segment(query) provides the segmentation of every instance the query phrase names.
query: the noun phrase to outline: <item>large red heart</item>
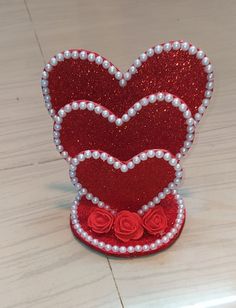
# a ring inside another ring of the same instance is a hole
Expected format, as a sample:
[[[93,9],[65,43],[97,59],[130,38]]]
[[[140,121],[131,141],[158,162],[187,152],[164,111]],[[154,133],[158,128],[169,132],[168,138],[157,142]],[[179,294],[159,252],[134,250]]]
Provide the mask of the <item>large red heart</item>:
[[[103,105],[119,116],[120,116],[131,106],[142,98],[158,91],[173,93],[187,103],[190,110],[198,122],[206,107],[212,94],[213,82],[212,66],[203,51],[186,42],[178,41],[159,45],[149,49],[138,58],[126,73],[123,74],[110,62],[96,53],[84,50],[67,51],[58,54],[47,64],[43,73],[42,85],[46,106],[52,115],[65,105],[75,100],[82,99],[91,100]]]
[[[141,153],[128,161],[122,162],[104,152],[92,151],[88,150],[80,154],[73,159],[70,166],[71,176],[73,184],[77,184],[79,182],[86,191],[87,199],[98,205],[100,200],[103,206],[107,205],[114,210],[118,210],[127,209],[131,211],[137,211],[142,209],[146,210],[154,206],[162,200],[170,191],[170,187],[173,189],[175,185],[179,184],[182,176],[182,170],[176,159],[167,151],[163,150],[151,150]]]

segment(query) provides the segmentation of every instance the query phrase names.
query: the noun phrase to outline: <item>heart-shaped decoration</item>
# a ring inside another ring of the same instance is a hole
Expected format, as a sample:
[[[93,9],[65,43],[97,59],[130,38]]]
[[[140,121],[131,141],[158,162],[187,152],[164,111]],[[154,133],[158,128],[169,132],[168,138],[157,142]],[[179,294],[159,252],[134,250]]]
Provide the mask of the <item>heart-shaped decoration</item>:
[[[213,82],[212,66],[208,58],[203,51],[186,42],[180,41],[176,41],[159,45],[149,49],[137,58],[127,72],[123,74],[110,62],[96,53],[85,50],[70,50],[60,53],[53,57],[45,67],[42,77],[42,86],[46,106],[53,117],[61,108],[75,100],[82,99],[90,100],[102,105],[113,112],[119,117],[135,103],[142,98],[158,92],[168,92],[174,94],[185,102],[190,110],[196,121],[200,120],[209,102],[210,97],[212,96]]]
[[[58,114],[55,118],[54,133],[54,142],[64,158],[70,159],[79,153],[88,149],[100,149],[114,156],[121,160],[127,160],[135,154],[147,149],[154,148],[160,148],[167,149],[173,154],[180,158],[181,154],[185,154],[192,144],[194,129],[194,120],[191,116],[191,112],[188,110],[187,105],[178,98],[168,93],[157,93],[149,96],[136,103],[120,118],[119,118],[104,107],[90,101],[78,101],[67,105],[59,110]]]
[[[70,174],[73,184],[79,186],[80,191],[83,188],[86,198],[101,207],[108,207],[116,212],[126,209],[132,211],[136,211],[141,214],[156,205],[170,193],[170,189],[174,189],[180,182],[182,177],[182,169],[176,158],[173,157],[168,151],[162,150],[151,150],[143,152],[126,162],[122,162],[105,152],[93,151],[88,150],[74,157],[70,166]]]
[[[70,179],[79,192],[71,208],[71,228],[76,237],[90,246],[104,253],[118,256],[143,255],[158,251],[171,245],[180,235],[185,219],[184,203],[176,189],[182,178],[182,171],[179,161],[192,145],[195,128],[209,104],[213,89],[213,78],[212,65],[203,51],[186,42],[176,41],[158,45],[149,49],[137,58],[127,72],[123,73],[108,60],[96,53],[85,50],[68,50],[53,57],[43,71],[41,83],[46,107],[54,120],[54,142],[59,152],[70,164]]]

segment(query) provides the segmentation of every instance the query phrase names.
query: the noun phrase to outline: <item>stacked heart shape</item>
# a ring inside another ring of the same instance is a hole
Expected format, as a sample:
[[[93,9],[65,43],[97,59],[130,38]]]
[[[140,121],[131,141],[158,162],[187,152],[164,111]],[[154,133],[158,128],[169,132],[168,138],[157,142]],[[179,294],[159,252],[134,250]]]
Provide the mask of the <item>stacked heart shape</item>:
[[[53,57],[43,71],[41,84],[46,106],[54,122],[54,142],[61,155],[69,162],[70,178],[78,192],[71,209],[71,227],[75,236],[91,247],[106,254],[125,257],[149,254],[159,251],[171,245],[179,237],[185,221],[185,211],[183,200],[175,188],[181,181],[183,172],[179,162],[192,146],[195,129],[209,103],[213,88],[213,79],[212,66],[203,51],[186,42],[176,41],[156,46],[141,54],[126,73],[122,73],[110,62],[96,53],[85,50],[68,50]]]

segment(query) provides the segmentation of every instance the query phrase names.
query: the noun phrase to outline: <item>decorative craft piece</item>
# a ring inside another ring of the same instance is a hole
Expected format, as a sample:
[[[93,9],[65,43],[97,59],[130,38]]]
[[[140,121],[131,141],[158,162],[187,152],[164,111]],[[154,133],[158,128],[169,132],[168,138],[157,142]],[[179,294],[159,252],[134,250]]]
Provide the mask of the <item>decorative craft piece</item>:
[[[186,42],[176,41],[159,45],[144,52],[134,62],[127,72],[123,73],[108,60],[96,53],[85,50],[68,50],[53,57],[43,71],[41,83],[46,107],[54,122],[54,142],[58,151],[69,164],[69,173],[72,183],[78,191],[71,208],[70,222],[72,231],[76,237],[90,247],[108,255],[127,257],[146,255],[157,252],[171,245],[181,233],[185,220],[186,213],[183,200],[177,190],[183,174],[180,161],[192,146],[195,129],[209,104],[213,88],[213,70],[209,60],[203,51]]]

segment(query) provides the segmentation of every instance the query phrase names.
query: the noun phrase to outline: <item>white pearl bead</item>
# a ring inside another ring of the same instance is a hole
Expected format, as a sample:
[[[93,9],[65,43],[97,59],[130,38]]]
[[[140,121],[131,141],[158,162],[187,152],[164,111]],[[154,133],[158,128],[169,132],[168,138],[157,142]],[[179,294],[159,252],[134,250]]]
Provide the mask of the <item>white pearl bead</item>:
[[[130,108],[128,111],[128,115],[132,117],[135,116],[136,112],[134,109],[135,108]]]
[[[179,98],[174,98],[172,102],[172,105],[175,107],[179,107],[181,103],[181,102]]]
[[[90,150],[86,150],[84,153],[85,158],[88,159],[92,157],[92,154]]]
[[[161,45],[159,45],[155,46],[155,50],[154,48],[156,54],[160,54],[162,52],[163,48]]]
[[[96,114],[100,114],[102,111],[102,110],[101,106],[96,106],[95,109],[94,109]]]
[[[85,158],[84,154],[79,154],[78,157],[79,161],[84,161],[85,159]]]
[[[126,247],[125,246],[121,246],[119,249],[119,252],[122,253],[126,253]]]
[[[144,213],[142,209],[139,209],[138,212],[138,213],[141,217]]]
[[[117,126],[121,126],[123,123],[122,119],[118,118],[118,120],[117,118],[115,122]]]
[[[204,65],[205,66],[209,64],[209,62],[210,62],[208,57],[204,57],[201,62],[203,66]]]
[[[197,48],[195,46],[191,46],[189,49],[189,54],[191,55],[195,55],[197,52]]]
[[[115,67],[114,66],[110,66],[108,70],[108,72],[112,75],[116,74],[116,70],[117,71]]]
[[[74,110],[78,110],[79,108],[79,104],[77,102],[73,102],[72,105],[72,109]]]
[[[141,66],[141,61],[138,59],[137,58],[134,62],[134,66],[137,68]]]
[[[111,156],[110,155],[107,159],[108,164],[113,165],[114,163],[114,158]]]
[[[71,57],[71,52],[69,50],[65,50],[67,51],[64,51],[64,58],[66,59],[70,59]]]
[[[210,64],[206,66],[204,70],[205,70],[206,73],[211,73],[213,70],[213,66]]]
[[[121,79],[119,82],[119,84],[121,87],[125,87],[127,85],[127,81],[125,79]]]
[[[169,161],[171,158],[171,154],[169,153],[165,153],[164,156],[164,160]]]
[[[213,81],[214,79],[214,75],[215,74],[211,73],[207,75],[207,80],[209,81]]]
[[[42,79],[41,82],[41,86],[43,87],[47,87],[48,85],[48,81],[44,79]]]
[[[164,188],[163,192],[165,192],[163,193],[167,195],[170,194],[170,189],[166,187],[167,188]]]
[[[179,165],[178,163],[175,167],[176,172],[177,171],[182,170],[180,163]]]
[[[189,119],[191,117],[191,113],[190,110],[186,110],[183,114],[183,115],[185,119]]]
[[[159,246],[162,244],[160,239],[156,240],[156,245]]]
[[[200,121],[202,116],[200,115],[202,114],[196,113],[194,117],[196,121]]]
[[[50,64],[46,64],[45,69],[48,73],[49,72],[52,70],[52,66]]]
[[[121,163],[117,161],[113,164],[113,165],[115,169],[120,169],[121,165]]]
[[[181,48],[183,51],[187,51],[189,48],[189,43],[188,42],[185,42],[181,43]]]
[[[149,102],[147,98],[142,98],[140,101],[141,105],[143,106],[147,106]]]
[[[134,247],[132,246],[128,246],[127,250],[129,253],[133,253],[134,251]]]
[[[97,197],[94,197],[92,200],[93,205],[94,204],[98,204],[99,200]]]
[[[151,158],[155,157],[155,152],[153,150],[149,150],[147,153],[147,155],[150,159]]]
[[[104,202],[100,201],[98,203],[98,207],[101,208],[105,207],[104,206]]]
[[[142,109],[142,105],[138,102],[134,104],[134,110],[138,111]]]
[[[160,159],[160,157],[161,159],[164,155],[163,151],[159,150],[156,152],[156,157]]]
[[[205,107],[204,106],[200,106],[198,109],[198,111],[201,115],[202,114],[205,112]]]
[[[89,111],[93,111],[95,106],[94,107],[94,103],[91,102],[87,104],[87,108]]]
[[[106,60],[102,62],[104,63],[102,65],[104,69],[108,69],[110,67],[110,63]]]
[[[62,53],[58,53],[56,56],[57,61],[60,62],[64,60],[64,57]]]
[[[121,171],[123,172],[127,172],[128,170],[128,168],[124,163],[121,167]]]
[[[130,118],[129,117],[127,114],[124,114],[122,117],[122,121],[124,122],[128,122]]]
[[[89,194],[86,194],[86,199],[88,200],[92,200],[93,196],[91,193],[87,193]]]
[[[90,62],[94,62],[95,60],[95,54],[94,53],[90,53],[88,56],[88,61]]]
[[[109,115],[108,120],[111,124],[112,123],[115,122],[116,118],[115,115],[111,114],[113,115]]]
[[[159,204],[160,202],[160,200],[157,196],[153,198],[153,202],[156,204]]]
[[[190,148],[192,144],[190,141],[185,141],[184,144],[185,149],[186,148]]]
[[[112,247],[110,244],[106,244],[105,246],[105,250],[108,251],[110,251]]]
[[[155,204],[153,201],[149,201],[147,205],[148,205],[148,208],[152,208],[156,205]]]
[[[136,67],[135,66],[131,66],[129,69],[129,71],[132,75],[136,73],[137,71]]]
[[[149,48],[151,49],[148,49],[147,53],[148,57],[152,57],[154,55],[154,51],[153,48]]]
[[[175,166],[177,164],[177,160],[174,158],[173,158],[169,160],[169,164],[172,166]]]
[[[79,54],[78,51],[74,51],[71,53],[72,59],[78,59],[79,58]]]
[[[85,110],[87,108],[87,104],[85,102],[81,102],[79,103],[79,107],[81,110]]]
[[[210,98],[212,95],[212,91],[208,90],[206,91],[205,92],[205,96],[206,98]]]
[[[143,244],[143,251],[149,251],[150,248],[149,245],[145,244],[144,246]]]
[[[99,248],[103,248],[105,245],[105,243],[103,242],[99,242],[98,245]]]
[[[150,246],[151,250],[155,250],[157,247],[156,243],[152,243]]]
[[[157,98],[156,99],[156,95],[152,94],[154,95],[150,95],[149,98],[149,102],[151,103],[155,103]]]
[[[115,78],[118,80],[121,80],[122,76],[122,73],[119,71],[118,70],[115,74]]]
[[[116,245],[115,244],[112,248],[113,252],[118,252],[119,251],[119,247]]]
[[[100,153],[98,151],[94,151],[93,153],[92,151],[92,156],[94,159],[98,159],[100,157]]]
[[[203,99],[202,103],[204,107],[207,107],[209,104],[209,99]]]
[[[136,155],[133,159],[133,163],[135,164],[139,164],[141,161],[139,157],[137,156]]]
[[[45,97],[44,95],[45,102],[50,102],[51,98],[50,95],[46,95]]]
[[[186,140],[192,141],[194,136],[193,134],[187,134],[186,138],[188,139]]]
[[[180,42],[176,41],[171,45],[173,46],[173,50],[179,50],[180,48]]]
[[[68,152],[64,151],[61,153],[61,154],[63,158],[67,158],[68,156]]]
[[[129,169],[133,169],[135,165],[134,164],[131,160],[130,163],[129,161],[127,165]]]
[[[187,109],[187,105],[184,103],[183,103],[179,106],[179,110],[182,112],[185,112]]]
[[[142,250],[142,246],[140,245],[136,245],[135,248],[136,253],[137,252],[141,252]]]
[[[49,89],[47,88],[42,88],[42,91],[44,95],[50,94],[49,93]]]
[[[103,62],[103,58],[101,56],[97,56],[95,60],[95,62],[97,65],[101,65]]]
[[[165,43],[163,48],[165,52],[169,52],[171,50],[171,46],[172,47],[170,43],[166,43],[166,45]]]
[[[146,153],[141,153],[140,155],[140,159],[143,161],[147,160],[148,157]]]
[[[83,60],[87,59],[87,52],[85,51],[81,51],[79,55],[80,59]]]
[[[47,71],[43,71],[42,76],[43,79],[47,79],[48,77],[48,72]]]
[[[197,53],[196,57],[198,58],[196,59],[200,59],[199,60],[204,58],[204,54],[205,55],[203,51],[201,50],[200,49]]]
[[[173,95],[169,94],[166,94],[165,97],[165,101],[169,103],[170,101],[171,103],[173,99]]]
[[[163,101],[165,98],[164,94],[160,92],[157,94],[157,100],[159,101]]]
[[[147,55],[144,53],[142,53],[139,58],[140,58],[141,62],[145,62],[147,59]]]
[[[212,90],[214,86],[213,82],[208,82],[206,86],[206,87],[208,90]]]
[[[107,110],[103,110],[102,112],[102,116],[105,118],[107,118],[109,116],[109,112]]]
[[[104,161],[106,161],[108,157],[108,154],[104,152],[100,154],[100,158]]]
[[[125,72],[127,73],[124,73],[124,79],[127,81],[131,79],[131,74],[129,72]]]

